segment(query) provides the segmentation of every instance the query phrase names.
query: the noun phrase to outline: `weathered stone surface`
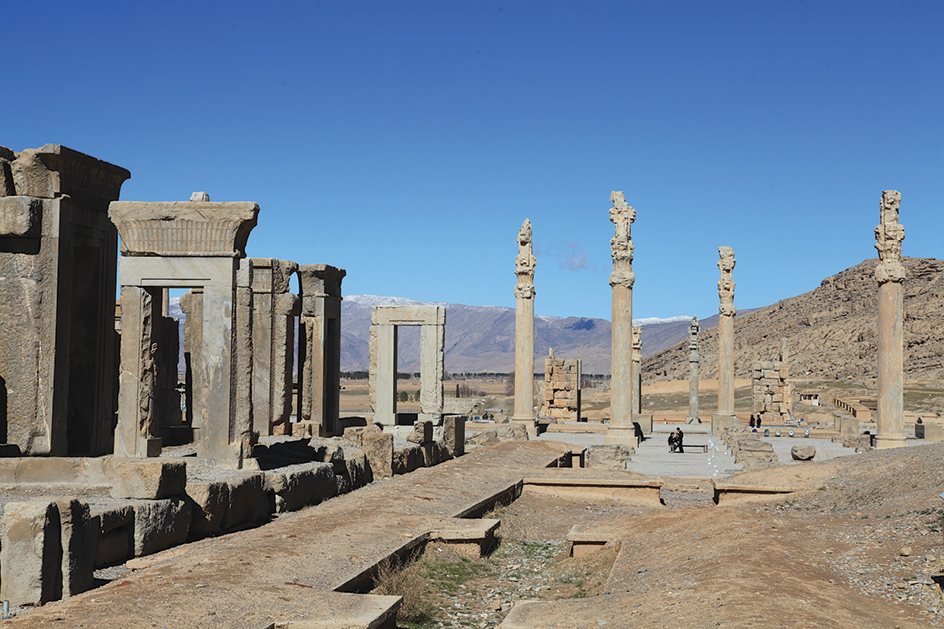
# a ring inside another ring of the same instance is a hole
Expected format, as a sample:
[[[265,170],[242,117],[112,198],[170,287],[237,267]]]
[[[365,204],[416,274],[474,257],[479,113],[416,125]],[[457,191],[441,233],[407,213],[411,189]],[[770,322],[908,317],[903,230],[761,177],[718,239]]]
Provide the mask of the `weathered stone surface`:
[[[192,512],[191,502],[179,497],[174,497],[164,500],[151,500],[136,502],[134,506],[134,556],[140,556],[151,554],[184,543],[188,536]]]
[[[13,158],[7,158],[1,155],[0,156],[0,197],[8,197],[16,195],[16,190],[11,168],[11,162]]]
[[[432,422],[427,420],[428,421],[418,421],[414,424],[412,434],[408,435],[406,438],[409,442],[422,445],[433,440],[433,429]]]
[[[350,480],[352,491],[372,482],[371,470],[364,452],[359,450],[347,450],[346,455],[345,463],[347,470],[347,475]]]
[[[814,459],[816,454],[816,450],[814,446],[810,445],[796,445],[791,448],[791,456],[793,460],[804,461],[810,461]]]
[[[272,492],[274,499],[274,511],[278,513],[297,510],[316,503],[315,495],[324,496],[324,488],[319,489],[318,485],[322,483],[336,485],[333,463],[323,462],[316,462],[307,464],[297,465],[278,472],[265,472],[265,492]]]
[[[580,385],[582,370],[582,362],[578,359],[556,359],[551,348],[548,357],[545,361],[544,401],[540,411],[540,415],[554,420],[573,421],[580,421],[581,392]]]
[[[939,442],[944,441],[944,430],[940,424],[932,423],[915,424],[915,437],[926,441]]]
[[[424,458],[424,466],[429,467],[437,465],[442,462],[452,458],[449,450],[443,442],[438,440],[431,440],[421,445]]]
[[[355,426],[345,428],[342,438],[343,442],[352,446],[358,449],[362,449],[363,434],[370,432],[382,432],[382,429],[378,426],[374,424],[370,424],[366,426]]]
[[[494,429],[499,440],[502,441],[525,441],[529,440],[527,429],[524,424],[518,423],[510,423],[498,426]]]
[[[104,463],[106,475],[112,486],[111,493],[112,498],[124,498],[154,500],[167,498],[184,494],[187,482],[186,465],[185,461],[161,459],[109,458]]]
[[[133,556],[133,547],[131,531],[124,528],[120,528],[100,535],[96,544],[95,567],[99,568],[123,563]]]
[[[60,533],[62,562],[61,567],[61,598],[77,595],[92,588],[94,583],[93,574],[96,548],[97,532],[93,528],[88,504],[76,498],[61,498],[56,500],[61,529]]]
[[[374,480],[394,475],[393,464],[393,436],[382,432],[365,432],[362,438],[362,449],[367,459]]]
[[[630,459],[632,454],[632,450],[624,445],[613,444],[615,445],[594,445],[587,448],[586,453],[586,467],[590,468],[607,469],[626,469],[626,464]]]
[[[613,205],[609,212],[610,220],[615,224],[615,234],[611,241],[611,254],[614,268],[608,279],[613,291],[612,304],[611,415],[609,426],[616,430],[610,430],[608,436],[612,440],[621,439],[625,431],[632,428],[633,399],[632,394],[632,293],[635,277],[632,268],[634,246],[631,236],[631,226],[636,217],[636,210],[627,204],[622,191],[612,191],[610,198]]]
[[[514,411],[513,420],[533,423],[535,419],[533,393],[534,381],[533,377],[534,369],[534,272],[536,261],[533,254],[531,222],[526,218],[517,234],[518,252],[516,259],[516,274],[517,280],[515,288],[516,304]]]
[[[443,441],[445,445],[449,450],[454,458],[465,454],[465,445],[466,441],[465,434],[465,428],[466,416],[446,415],[443,419]]]
[[[8,600],[13,605],[39,605],[59,598],[61,593],[61,562],[60,527],[58,509],[54,501],[13,502],[5,504],[2,523],[2,537],[0,541],[0,600]]]
[[[425,466],[425,459],[422,447],[415,444],[411,444],[402,448],[394,448],[393,455],[393,474],[397,475],[408,473]]]
[[[121,238],[122,254],[127,256],[244,257],[246,244],[249,234],[256,224],[259,208],[256,203],[246,202],[224,203],[198,202],[143,202],[115,201],[109,205],[108,216],[117,227]]]
[[[263,487],[263,474],[258,472],[241,472],[242,478],[228,482],[228,504],[221,526],[224,531],[246,523],[258,523],[269,518],[268,504]]]
[[[491,428],[474,434],[467,438],[465,446],[467,451],[472,451],[486,446],[500,443],[496,428]]]
[[[40,237],[43,204],[40,199],[22,196],[0,196],[0,236],[17,237]],[[0,174],[0,186],[2,186],[2,174]],[[0,164],[0,172],[2,172],[2,164]]]
[[[222,529],[222,524],[229,506],[229,485],[221,480],[214,482],[188,482],[186,486],[186,494],[192,505],[192,514],[189,535],[190,539],[197,539],[218,534]]]

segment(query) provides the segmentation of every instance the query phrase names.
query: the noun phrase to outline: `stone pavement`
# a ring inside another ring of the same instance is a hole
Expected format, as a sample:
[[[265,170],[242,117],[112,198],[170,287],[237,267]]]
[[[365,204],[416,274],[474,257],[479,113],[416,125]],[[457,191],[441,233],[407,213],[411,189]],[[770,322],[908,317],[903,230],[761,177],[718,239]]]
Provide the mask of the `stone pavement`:
[[[639,473],[656,476],[675,477],[708,478],[724,477],[741,471],[742,466],[734,461],[720,437],[711,435],[709,424],[690,424],[686,425],[653,423],[653,432],[637,448],[628,464],[627,469]],[[813,445],[817,451],[815,462],[855,454],[854,450],[832,442],[828,439],[796,437],[771,437],[760,438],[771,443],[781,464],[800,464],[792,460],[791,449],[793,445]],[[605,434],[543,433],[538,440],[563,442],[584,447],[603,444]],[[684,453],[669,453],[666,437],[680,426],[685,436],[684,440],[685,446],[696,446],[708,444],[708,453],[699,447],[687,447]],[[801,435],[803,430],[794,429]]]

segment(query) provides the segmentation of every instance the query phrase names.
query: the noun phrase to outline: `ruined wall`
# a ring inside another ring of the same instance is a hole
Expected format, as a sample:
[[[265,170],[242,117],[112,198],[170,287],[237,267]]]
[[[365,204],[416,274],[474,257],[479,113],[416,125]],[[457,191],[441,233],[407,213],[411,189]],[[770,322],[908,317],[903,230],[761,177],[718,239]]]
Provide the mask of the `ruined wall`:
[[[581,393],[580,386],[582,364],[579,359],[555,359],[552,351],[550,356],[545,360],[545,377],[544,400],[541,410],[541,415],[563,421],[571,421],[575,422],[580,420]]]

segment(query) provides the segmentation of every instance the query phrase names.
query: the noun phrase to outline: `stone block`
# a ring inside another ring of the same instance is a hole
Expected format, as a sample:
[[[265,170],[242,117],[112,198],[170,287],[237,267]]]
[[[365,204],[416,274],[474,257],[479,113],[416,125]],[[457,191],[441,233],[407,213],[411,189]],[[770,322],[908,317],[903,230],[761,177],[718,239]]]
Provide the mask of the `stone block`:
[[[243,472],[242,477],[228,482],[228,502],[221,526],[224,531],[246,523],[257,523],[267,520],[269,516],[268,502],[263,487],[263,474],[259,472]]]
[[[857,419],[849,417],[838,417],[836,421],[839,423],[838,429],[841,435],[859,436],[860,432],[860,427],[859,422]]]
[[[368,462],[373,478],[377,479],[392,476],[394,472],[393,467],[393,435],[381,432],[364,432],[362,440],[362,448]]]
[[[95,563],[96,568],[115,565],[123,563],[133,556],[133,547],[131,537],[131,531],[124,528],[120,528],[100,535],[96,544]]]
[[[149,555],[174,546],[182,544],[187,540],[192,512],[191,502],[177,496],[162,500],[147,500],[134,503],[133,539],[135,556]]]
[[[810,445],[797,445],[792,447],[791,452],[791,456],[793,460],[802,461],[810,461],[814,459],[816,454],[816,450],[814,446]]]
[[[467,439],[465,446],[468,451],[472,451],[479,448],[495,444],[500,443],[495,427],[474,434]]]
[[[923,423],[921,424],[915,424],[915,435],[918,439],[922,439],[931,442],[939,442],[944,441],[944,432],[941,425],[934,423]]]
[[[405,474],[425,466],[425,459],[422,447],[414,443],[402,448],[395,448],[393,452],[393,460],[392,467],[394,475]]]
[[[88,503],[75,498],[60,498],[55,501],[59,512],[61,549],[61,598],[74,596],[92,588],[94,583],[93,575],[95,558],[97,531],[93,529]]]
[[[111,486],[111,497],[116,498],[123,498],[149,500],[157,500],[185,494],[187,479],[185,462],[165,459],[119,458],[106,459],[104,464],[106,476]]]
[[[41,228],[43,203],[39,198],[23,196],[7,196],[0,198],[0,236],[13,237],[39,237]]]
[[[594,445],[588,447],[586,451],[586,467],[590,468],[605,469],[616,469],[623,470],[630,459],[632,454],[632,449],[624,445]]]
[[[452,457],[444,443],[440,440],[433,440],[422,444],[422,449],[424,457],[424,463],[426,467],[431,467],[437,465],[442,462],[448,460]]]
[[[60,526],[58,510],[55,502],[38,500],[29,502],[13,502],[5,504],[2,522],[2,536],[0,540],[0,600],[9,601],[13,606],[28,605],[40,605],[59,598],[61,594],[61,559]]]
[[[414,424],[412,433],[406,437],[409,442],[422,445],[423,444],[432,441],[433,436],[433,427],[431,421],[418,421]]]
[[[313,473],[312,486],[312,493],[311,504],[318,504],[333,497],[339,495],[342,483],[334,469],[333,465],[328,463],[318,463],[311,468]]]
[[[190,539],[199,539],[220,533],[229,503],[229,485],[221,480],[216,482],[188,482],[186,486],[186,494],[191,504],[192,514],[190,528],[188,535]]]
[[[316,503],[315,496],[319,496],[319,502],[326,493],[323,488],[318,489],[320,484],[332,484],[337,487],[334,465],[328,462],[317,462],[308,464],[297,465],[279,472],[266,472],[264,488],[267,493],[272,493],[274,498],[274,510],[278,513],[290,511],[295,511]]]
[[[348,450],[346,454],[345,464],[347,468],[347,472],[351,482],[352,490],[362,487],[372,482],[371,471],[364,453],[360,450],[354,451]]]
[[[464,455],[465,451],[465,427],[466,417],[457,415],[448,415],[443,418],[443,443],[449,450],[454,458]]]
[[[526,426],[523,423],[515,422],[510,423],[498,426],[494,429],[499,440],[502,441],[527,441],[529,438]]]
[[[134,515],[133,505],[129,504],[120,505],[98,506],[90,508],[90,518],[97,521],[100,533],[105,533],[123,527],[125,527],[132,523]]]

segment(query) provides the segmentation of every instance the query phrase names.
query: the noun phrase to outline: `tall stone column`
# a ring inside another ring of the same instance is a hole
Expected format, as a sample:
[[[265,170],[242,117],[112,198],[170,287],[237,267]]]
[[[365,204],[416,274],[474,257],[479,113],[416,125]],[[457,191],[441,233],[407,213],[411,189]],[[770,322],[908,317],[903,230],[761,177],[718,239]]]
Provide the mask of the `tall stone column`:
[[[900,193],[893,190],[883,191],[880,207],[881,223],[875,228],[876,244],[880,260],[876,268],[875,276],[879,285],[878,310],[878,411],[875,445],[878,449],[906,446],[903,419],[903,308],[902,283],[906,275],[901,260],[901,242],[905,236],[903,227],[899,222]]]
[[[516,260],[517,284],[515,288],[516,302],[515,386],[515,403],[513,420],[527,423],[534,427],[536,420],[534,411],[533,392],[534,356],[534,300],[535,292],[533,280],[536,262],[532,250],[532,230],[530,221],[526,218],[518,232],[518,254]]]
[[[718,284],[720,302],[719,311],[719,358],[718,373],[719,379],[718,410],[712,419],[712,433],[720,434],[725,426],[730,426],[738,423],[734,410],[734,321],[736,310],[734,303],[735,283],[732,278],[732,272],[736,262],[733,248],[722,245],[719,249],[719,259],[718,266],[721,271],[721,278]]]
[[[642,330],[641,326],[633,326],[632,331],[632,394],[633,414],[636,415],[642,414],[641,393],[641,353],[642,343],[641,334]]]
[[[699,412],[699,346],[698,342],[699,324],[697,317],[693,317],[691,321],[689,329],[690,333],[689,348],[690,379],[689,402],[689,416],[686,423],[700,423]]]
[[[611,240],[611,251],[614,268],[609,281],[613,291],[612,298],[611,417],[606,439],[606,443],[636,444],[633,421],[632,360],[632,289],[635,278],[632,268],[634,246],[631,237],[631,225],[636,216],[636,211],[625,202],[623,191],[613,191],[610,200],[614,203],[609,213],[611,222],[615,224],[615,235]]]
[[[161,449],[158,421],[159,403],[157,392],[158,376],[158,366],[155,356],[157,352],[162,307],[161,290],[134,286],[121,286],[122,327],[120,371],[119,376],[118,421],[115,431],[114,455],[121,457],[148,457],[159,456]]]

